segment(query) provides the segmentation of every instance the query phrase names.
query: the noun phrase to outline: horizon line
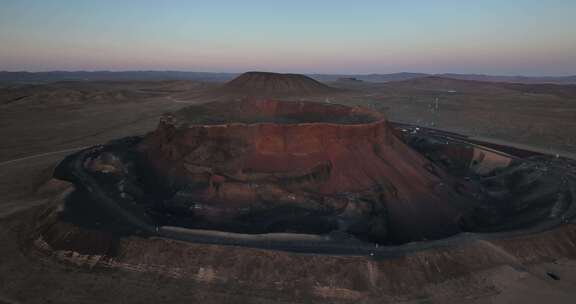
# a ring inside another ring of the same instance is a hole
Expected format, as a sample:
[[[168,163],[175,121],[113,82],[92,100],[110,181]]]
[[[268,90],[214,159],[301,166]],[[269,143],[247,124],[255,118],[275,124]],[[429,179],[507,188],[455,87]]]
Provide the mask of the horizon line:
[[[222,71],[207,71],[185,70],[173,70],[153,69],[131,70],[107,70],[51,70],[41,71],[19,70],[0,70],[0,73],[27,73],[31,74],[50,73],[119,73],[138,72],[142,73],[147,72],[162,72],[185,73],[227,74],[241,74],[249,72],[268,72],[284,74],[284,73],[308,75],[361,75],[365,76],[372,75],[412,74],[437,75],[460,75],[481,76],[504,77],[530,77],[557,78],[576,77],[576,73],[570,74],[543,75],[529,74],[492,74],[468,72],[467,73],[449,72],[442,72],[438,73],[428,72],[412,72],[408,71],[390,72],[352,73],[344,73],[340,72],[336,73],[308,72],[277,72],[266,70],[247,70],[242,72]]]

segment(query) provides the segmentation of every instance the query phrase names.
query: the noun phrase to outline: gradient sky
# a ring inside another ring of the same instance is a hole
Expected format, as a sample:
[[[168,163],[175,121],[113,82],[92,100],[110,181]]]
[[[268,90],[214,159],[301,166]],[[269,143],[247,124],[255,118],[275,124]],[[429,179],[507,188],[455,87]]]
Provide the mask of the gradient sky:
[[[311,73],[385,73],[406,71],[439,73],[444,72],[514,75],[576,75],[576,0],[408,0],[398,1],[376,0],[209,0],[205,1],[181,0],[0,0],[0,70],[168,70],[240,72],[250,70]]]

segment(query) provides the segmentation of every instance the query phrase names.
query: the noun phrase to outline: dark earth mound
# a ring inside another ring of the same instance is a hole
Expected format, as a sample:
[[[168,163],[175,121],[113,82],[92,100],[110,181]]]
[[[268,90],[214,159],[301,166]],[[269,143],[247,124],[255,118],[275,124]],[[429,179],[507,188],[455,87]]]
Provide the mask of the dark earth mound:
[[[265,72],[247,72],[228,82],[221,87],[214,90],[213,94],[246,96],[253,97],[275,97],[319,95],[332,94],[342,92],[343,90],[330,87],[304,75],[296,74],[285,74]]]

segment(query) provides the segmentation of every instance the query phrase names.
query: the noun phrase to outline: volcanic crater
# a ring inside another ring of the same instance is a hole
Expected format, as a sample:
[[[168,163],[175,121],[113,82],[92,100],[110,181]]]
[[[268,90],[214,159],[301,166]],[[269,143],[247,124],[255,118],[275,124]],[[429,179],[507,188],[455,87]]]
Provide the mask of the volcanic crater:
[[[156,130],[142,137],[125,138],[81,151],[66,158],[55,171],[55,177],[72,182],[76,188],[59,206],[39,219],[39,230],[53,247],[62,246],[56,241],[60,222],[99,236],[90,238],[83,234],[83,241],[131,235],[152,236],[196,242],[260,247],[293,251],[339,253],[378,252],[373,244],[392,245],[445,238],[464,232],[499,235],[553,227],[572,220],[574,213],[576,166],[572,160],[508,149],[472,141],[455,134],[389,123],[382,114],[365,109],[323,103],[282,101],[265,99],[250,99],[240,101],[216,102],[192,106],[162,117]]]

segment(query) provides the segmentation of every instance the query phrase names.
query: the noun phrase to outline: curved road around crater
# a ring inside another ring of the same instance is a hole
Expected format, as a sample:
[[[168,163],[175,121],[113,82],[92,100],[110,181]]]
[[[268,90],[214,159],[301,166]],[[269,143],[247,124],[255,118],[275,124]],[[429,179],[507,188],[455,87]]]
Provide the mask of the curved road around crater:
[[[82,146],[80,147],[79,147],[50,152],[38,154],[20,158],[10,160],[2,162],[0,162],[0,167],[4,165],[5,165],[22,161],[36,158],[46,156],[62,153],[76,151],[86,148],[91,147],[89,146]]]

